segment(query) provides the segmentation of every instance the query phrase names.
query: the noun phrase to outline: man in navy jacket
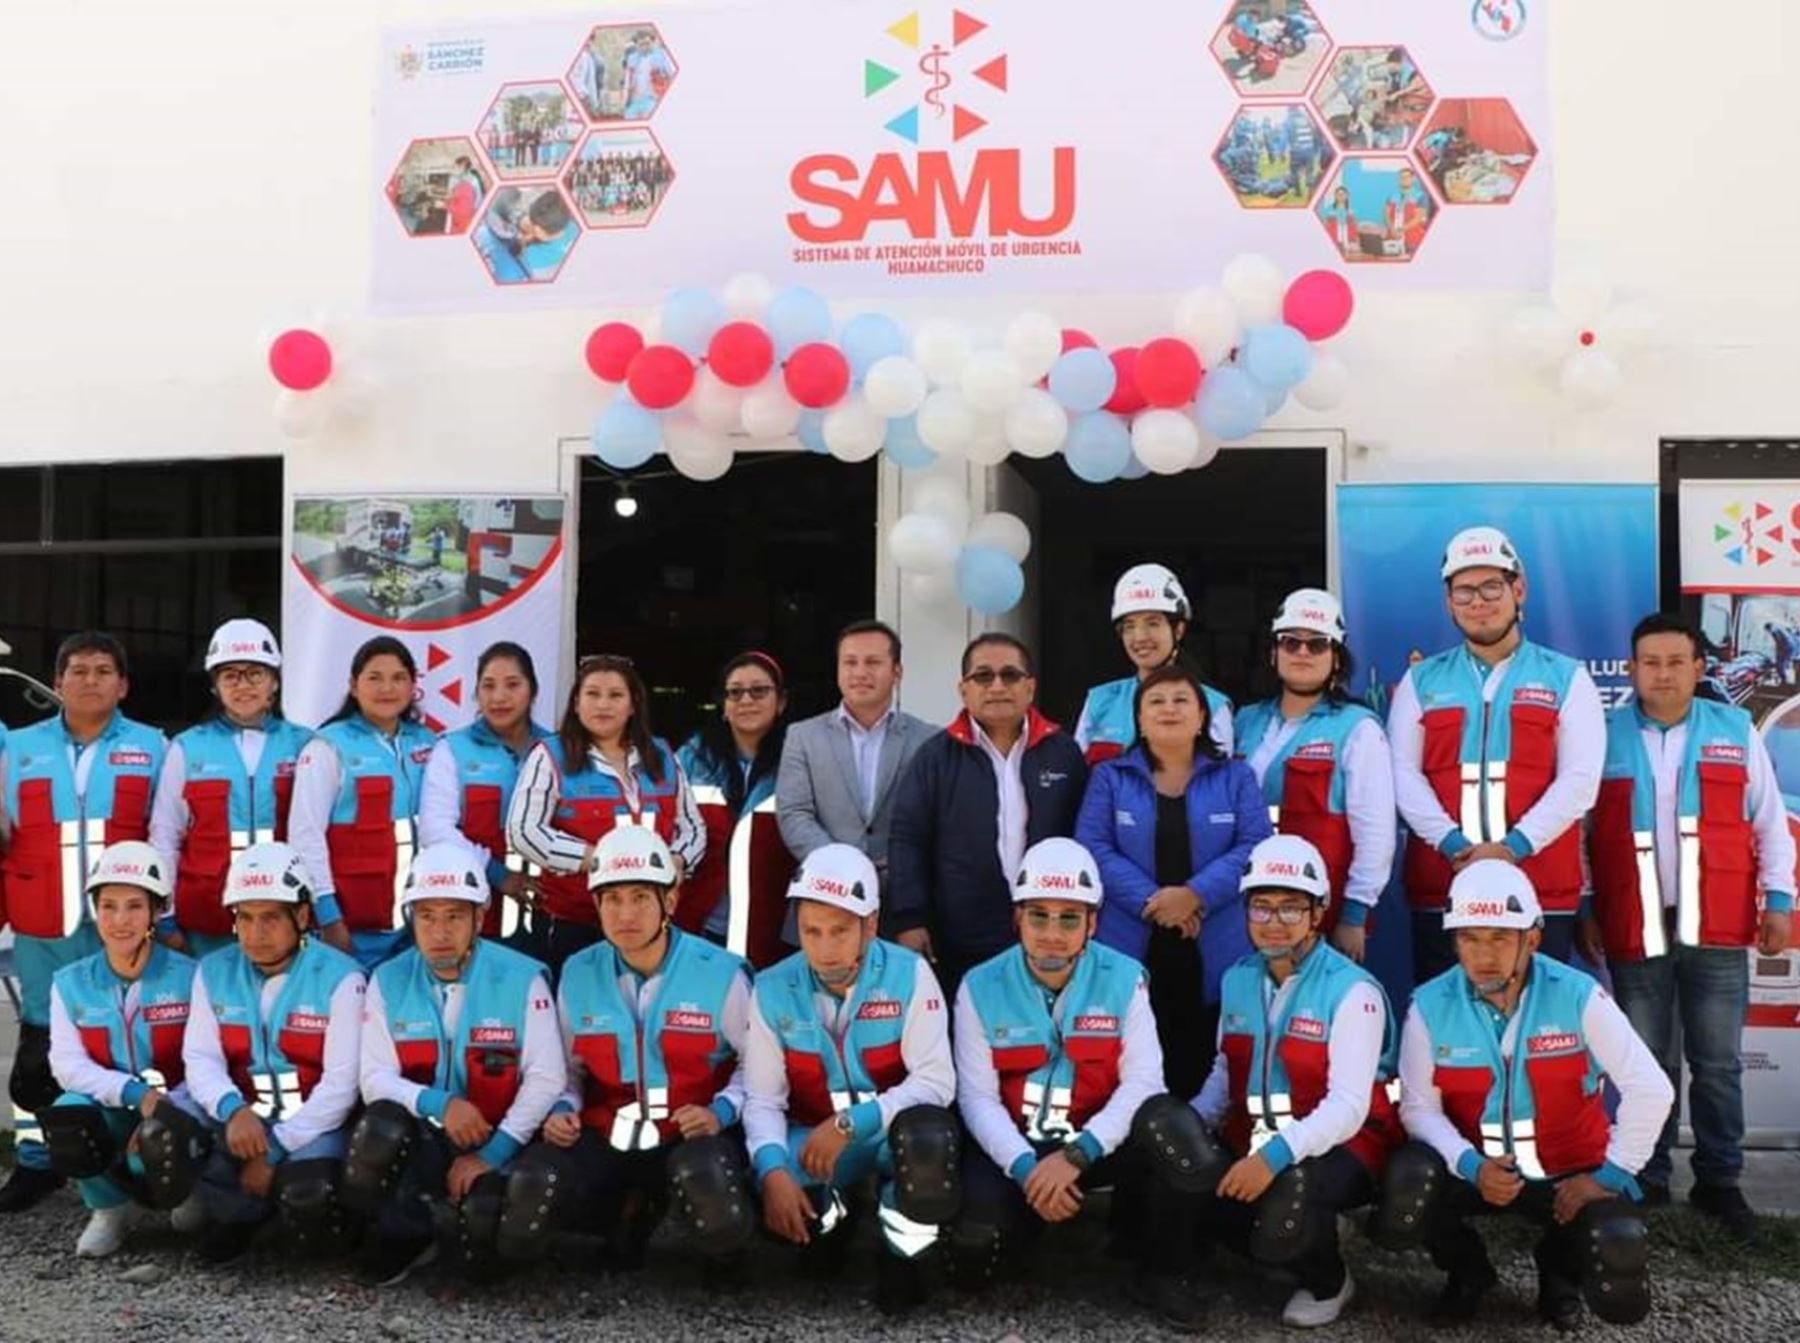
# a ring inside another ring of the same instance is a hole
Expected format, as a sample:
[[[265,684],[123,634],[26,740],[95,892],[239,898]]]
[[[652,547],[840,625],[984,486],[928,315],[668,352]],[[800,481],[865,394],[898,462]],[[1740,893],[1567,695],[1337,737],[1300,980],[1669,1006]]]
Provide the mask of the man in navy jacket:
[[[952,995],[965,970],[1009,947],[1014,940],[1009,874],[1017,872],[1025,849],[1045,838],[1072,835],[1086,780],[1086,766],[1073,738],[1035,709],[1035,668],[1028,648],[1011,635],[989,632],[979,635],[964,649],[959,688],[965,709],[949,727],[922,743],[900,783],[895,799],[889,838],[886,923],[898,941],[932,958],[947,994]]]

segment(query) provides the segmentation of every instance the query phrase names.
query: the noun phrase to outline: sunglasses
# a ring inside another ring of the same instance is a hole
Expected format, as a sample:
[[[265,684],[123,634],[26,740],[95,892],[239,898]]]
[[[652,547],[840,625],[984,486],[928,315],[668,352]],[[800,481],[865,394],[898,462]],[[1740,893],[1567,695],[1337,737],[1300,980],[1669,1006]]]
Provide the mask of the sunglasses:
[[[1473,603],[1478,597],[1485,602],[1496,602],[1508,591],[1509,585],[1505,580],[1495,579],[1476,585],[1458,585],[1450,587],[1450,595],[1452,603],[1457,606],[1467,606]]]
[[[1316,656],[1326,654],[1332,648],[1332,640],[1324,636],[1315,636],[1305,637],[1284,634],[1278,637],[1277,644],[1280,650],[1291,655],[1296,655],[1302,652]]]
[[[969,673],[963,678],[966,682],[985,688],[992,686],[997,680],[1007,688],[1011,688],[1030,678],[1031,674],[1016,666],[1008,666],[998,670],[984,667]]]
[[[765,700],[775,693],[775,686],[763,682],[762,684],[727,686],[722,693],[729,702],[737,703],[746,700],[758,702]]]
[[[1040,909],[1027,909],[1024,914],[1024,922],[1035,931],[1044,932],[1053,927],[1064,933],[1074,933],[1081,930],[1085,924],[1088,915],[1077,911],[1066,911],[1055,913]]]
[[[1266,925],[1274,921],[1289,927],[1297,927],[1306,920],[1311,911],[1309,906],[1286,904],[1277,906],[1253,903],[1247,907],[1249,922],[1259,925]]]

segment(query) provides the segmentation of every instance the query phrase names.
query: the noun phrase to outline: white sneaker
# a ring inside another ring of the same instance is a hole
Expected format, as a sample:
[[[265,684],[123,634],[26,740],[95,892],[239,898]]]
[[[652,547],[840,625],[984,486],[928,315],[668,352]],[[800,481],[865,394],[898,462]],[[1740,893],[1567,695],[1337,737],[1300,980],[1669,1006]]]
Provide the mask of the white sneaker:
[[[207,1217],[198,1192],[192,1194],[170,1213],[170,1228],[178,1233],[189,1234],[201,1231],[207,1225]]]
[[[76,1250],[78,1258],[102,1258],[112,1255],[122,1247],[126,1234],[133,1219],[131,1204],[93,1211],[86,1227],[78,1239]]]
[[[1346,1268],[1343,1285],[1334,1297],[1321,1301],[1306,1289],[1297,1290],[1290,1298],[1281,1317],[1285,1325],[1303,1328],[1319,1327],[1336,1322],[1345,1306],[1354,1298],[1355,1291],[1353,1279]]]

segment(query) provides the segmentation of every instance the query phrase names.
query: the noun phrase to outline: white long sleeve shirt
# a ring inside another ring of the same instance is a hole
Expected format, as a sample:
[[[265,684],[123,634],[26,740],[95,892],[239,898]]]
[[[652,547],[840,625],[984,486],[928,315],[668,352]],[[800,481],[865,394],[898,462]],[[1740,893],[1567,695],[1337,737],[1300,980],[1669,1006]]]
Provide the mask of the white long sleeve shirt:
[[[50,1044],[49,1059],[52,1073],[63,1090],[88,1096],[102,1106],[119,1107],[134,1103],[126,1099],[126,1091],[142,1080],[137,1074],[106,1067],[94,1059],[83,1044],[80,1033],[58,987],[52,982],[50,993]],[[128,1028],[139,1012],[140,983],[122,981],[121,1011]],[[170,1090],[171,1095],[181,1094],[183,1087]]]
[[[359,1056],[366,980],[361,973],[350,973],[336,986],[329,1003],[320,1080],[299,1107],[270,1126],[270,1133],[281,1150],[271,1149],[271,1161],[303,1147],[346,1124],[358,1098]],[[206,1114],[221,1124],[246,1103],[231,1076],[220,1038],[218,1022],[203,976],[196,976],[183,1054],[190,1093]],[[281,1026],[271,1020],[274,1005],[287,980],[286,972],[265,977],[259,1000],[259,1019],[262,1030],[272,1038]]]
[[[1345,780],[1345,814],[1354,849],[1346,881],[1345,898],[1374,907],[1391,876],[1397,837],[1394,766],[1386,735],[1377,721],[1365,718],[1347,736],[1338,766]],[[1278,718],[1246,761],[1261,785],[1272,763],[1300,729],[1305,719]]]
[[[554,815],[560,800],[560,777],[553,752],[561,751],[560,742],[553,740],[536,743],[524,759],[506,822],[508,845],[527,860],[557,874],[571,874],[580,871],[588,847],[585,841],[554,826]],[[676,778],[675,814],[670,849],[690,875],[697,868],[706,853],[706,830],[686,775],[678,762],[673,764]],[[589,749],[589,765],[611,776],[619,785],[632,814],[640,811],[640,760],[635,748],[628,753],[626,773],[620,774],[598,750]]]
[[[964,1122],[984,1152],[1004,1172],[1021,1179],[1036,1162],[1035,1150],[1020,1129],[1020,1117],[1007,1109],[1000,1094],[999,1079],[981,1017],[965,982],[959,989],[955,1007],[954,1053],[957,1104]],[[1070,1140],[1088,1137],[1099,1147],[1098,1157],[1110,1154],[1122,1144],[1142,1103],[1164,1091],[1163,1058],[1145,982],[1140,979],[1122,1024],[1122,1044],[1117,1085],[1107,1101]],[[1059,990],[1051,1005],[1051,1017],[1060,1030],[1067,995]]]
[[[447,739],[440,739],[433,748],[422,777],[418,823],[419,844],[421,848],[448,841],[459,841],[468,847],[484,850],[486,845],[477,845],[461,832],[462,789],[454,754]]]
[[[567,1090],[567,1069],[554,1001],[544,976],[538,975],[531,980],[519,1061],[520,1081],[516,1097],[480,1153],[489,1165],[497,1168],[530,1142],[555,1104]],[[361,1047],[360,1088],[365,1103],[392,1100],[419,1118],[441,1120],[440,1090],[407,1080],[402,1074],[378,978],[368,984]],[[453,1047],[464,998],[464,986],[458,981],[439,982],[440,1054]]]
[[[1633,1176],[1650,1157],[1675,1096],[1670,1080],[1616,1003],[1602,988],[1595,988],[1582,1013],[1582,1030],[1588,1049],[1621,1094],[1604,1157],[1608,1165]],[[1429,1030],[1416,1006],[1408,1012],[1401,1036],[1400,1073],[1402,1084],[1401,1121],[1408,1134],[1431,1145],[1459,1177],[1472,1181],[1482,1155],[1456,1128],[1444,1111],[1441,1094],[1434,1081],[1435,1059]],[[1511,1064],[1519,1018],[1515,1012],[1502,1037],[1502,1054]]]
[[[956,1095],[955,1069],[941,987],[928,964],[921,960],[903,1021],[901,1056],[906,1069],[906,1078],[869,1101],[852,1107],[859,1138],[886,1131],[896,1114],[917,1104],[950,1106]],[[780,1165],[788,1165],[788,1082],[784,1051],[778,1036],[764,1019],[752,993],[743,1059],[745,1088],[744,1123],[747,1148],[754,1161],[765,1149],[780,1148]],[[833,1037],[842,1040],[849,1023],[840,1020],[856,989],[853,981],[840,997],[820,989],[812,997],[821,1024]],[[770,1156],[756,1163],[759,1176],[768,1172]]]
[[[1303,1117],[1290,1119],[1279,1128],[1276,1140],[1270,1144],[1278,1168],[1323,1155],[1350,1140],[1365,1123],[1378,1070],[1387,1024],[1387,1006],[1375,985],[1358,981],[1345,994],[1332,1015],[1327,1034],[1327,1092],[1314,1109]],[[1221,1047],[1206,1082],[1190,1104],[1208,1125],[1216,1127],[1224,1123],[1231,1106],[1228,1062]],[[1278,989],[1270,977],[1264,977],[1265,1020],[1274,1028],[1299,978],[1291,975]],[[1278,1143],[1286,1145],[1286,1156],[1281,1158]]]
[[[1009,752],[1002,753],[981,727],[971,719],[975,742],[995,770],[997,788],[996,849],[1002,872],[1010,874],[1019,871],[1027,845],[1028,801],[1022,777],[1022,761],[1026,746],[1026,734],[1022,727]]]
[[[1595,803],[1604,767],[1606,738],[1605,719],[1598,691],[1585,668],[1575,669],[1558,717],[1556,736],[1556,774],[1549,787],[1514,826],[1536,853],[1559,838],[1571,825],[1578,824]],[[1421,708],[1410,668],[1395,690],[1386,728],[1392,754],[1396,804],[1411,833],[1436,849],[1461,826],[1459,820],[1446,811],[1422,770],[1424,735]],[[1487,670],[1483,685],[1484,701],[1491,705],[1512,659],[1506,658]],[[1502,842],[1504,834],[1466,835],[1471,843]]]
[[[187,763],[180,739],[175,739],[167,746],[154,798],[149,824],[148,841],[172,867],[178,861],[183,842],[191,823],[191,811],[186,802]],[[247,777],[254,778],[267,741],[267,734],[259,728],[237,728],[234,732],[234,741]]]
[[[335,895],[336,887],[326,836],[341,785],[341,762],[335,749],[326,739],[314,737],[303,749],[297,760],[288,823],[288,842],[298,852],[314,886],[315,896]]]

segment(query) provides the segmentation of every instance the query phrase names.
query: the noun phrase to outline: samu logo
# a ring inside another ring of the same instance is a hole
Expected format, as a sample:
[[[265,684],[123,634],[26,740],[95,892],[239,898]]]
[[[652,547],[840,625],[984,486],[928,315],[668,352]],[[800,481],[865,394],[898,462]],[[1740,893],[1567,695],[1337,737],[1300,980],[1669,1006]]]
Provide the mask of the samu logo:
[[[1471,22],[1476,32],[1485,38],[1497,41],[1508,41],[1518,36],[1526,24],[1527,14],[1525,0],[1475,0],[1471,14]]]

